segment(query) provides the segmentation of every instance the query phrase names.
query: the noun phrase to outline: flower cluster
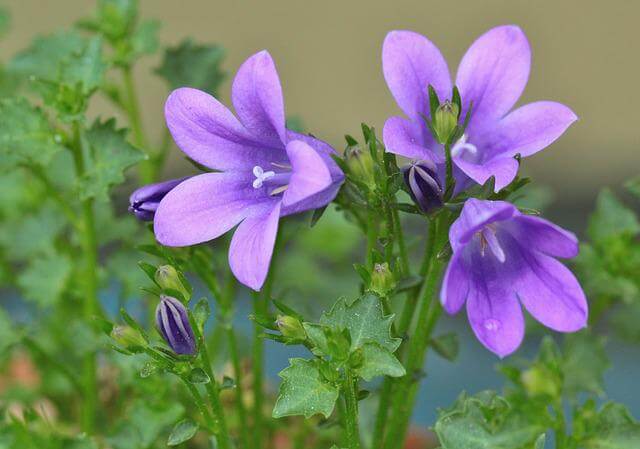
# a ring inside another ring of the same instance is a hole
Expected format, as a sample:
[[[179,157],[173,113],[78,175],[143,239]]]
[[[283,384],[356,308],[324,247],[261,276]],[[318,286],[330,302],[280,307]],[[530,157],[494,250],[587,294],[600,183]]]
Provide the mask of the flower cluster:
[[[282,88],[270,53],[263,51],[252,56],[239,67],[231,88],[235,115],[210,94],[189,87],[173,90],[165,105],[166,123],[178,147],[192,160],[213,171],[195,176],[144,187],[131,195],[131,210],[142,220],[153,220],[156,239],[165,246],[188,246],[212,240],[236,227],[229,249],[229,266],[239,281],[255,290],[260,290],[267,276],[281,217],[323,207],[335,198],[345,177],[333,158],[338,154],[325,141],[286,129]],[[388,33],[382,48],[382,71],[390,90],[406,117],[390,117],[384,125],[383,140],[387,151],[412,160],[401,172],[408,192],[422,214],[431,215],[471,186],[491,182],[495,193],[510,185],[518,174],[520,159],[542,150],[558,138],[577,118],[567,106],[546,100],[512,109],[524,90],[529,75],[531,55],[527,38],[517,26],[500,26],[489,31],[475,41],[463,57],[453,83],[443,54],[426,37],[405,30]],[[549,222],[523,213],[508,202],[469,198],[448,233],[453,254],[442,285],[441,300],[446,312],[457,313],[466,302],[469,321],[480,342],[502,357],[517,349],[524,335],[523,305],[534,318],[556,331],[571,332],[586,326],[587,306],[583,292],[571,272],[554,258],[573,258],[578,252],[577,238]],[[158,325],[177,352],[193,353],[192,334],[177,330],[185,320],[175,302],[165,297],[158,310]],[[350,165],[369,174],[374,169],[350,152],[347,156]],[[180,334],[182,340],[173,341],[170,336]]]

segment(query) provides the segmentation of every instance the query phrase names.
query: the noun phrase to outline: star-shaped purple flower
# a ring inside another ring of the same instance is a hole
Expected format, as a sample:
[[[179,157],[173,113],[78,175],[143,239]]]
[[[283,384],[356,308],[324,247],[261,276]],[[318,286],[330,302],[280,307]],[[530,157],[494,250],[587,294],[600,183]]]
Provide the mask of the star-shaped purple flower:
[[[503,358],[517,349],[523,339],[525,326],[521,303],[538,322],[559,332],[574,332],[587,325],[588,308],[584,293],[574,275],[554,258],[572,258],[578,254],[578,242],[573,234],[541,218],[522,214],[515,206],[507,202],[470,199],[465,202],[461,215],[450,228],[449,238],[454,253],[445,275],[441,292],[441,299],[444,309],[450,314],[456,314],[466,302],[468,319],[478,339],[489,349]]]
[[[463,106],[460,117],[464,117],[469,106],[473,102],[471,117],[464,136],[452,147],[452,157],[457,168],[454,172],[459,190],[469,184],[469,178],[483,185],[491,176],[495,176],[495,191],[509,184],[517,174],[518,164],[514,155],[529,156],[545,148],[558,138],[578,118],[569,108],[556,102],[541,101],[528,104],[511,111],[524,89],[529,75],[531,55],[529,44],[522,30],[515,26],[501,26],[492,29],[477,39],[466,52],[459,65],[455,82],[460,92]],[[424,117],[430,118],[428,86],[432,85],[441,100],[451,99],[452,85],[447,64],[437,47],[422,35],[408,31],[392,31],[385,38],[382,53],[383,71],[387,84],[398,104],[408,118],[394,117],[388,119],[383,130],[383,140],[388,151],[416,160],[430,160],[442,167],[445,161],[443,147],[436,142],[424,123]]]
[[[167,124],[176,143],[191,159],[218,172],[202,174],[185,180],[166,195],[155,212],[154,229],[157,240],[165,246],[189,246],[214,239],[237,226],[229,250],[229,265],[239,281],[255,290],[259,290],[266,279],[276,237],[280,217],[324,206],[334,198],[343,179],[342,173],[331,157],[335,151],[325,142],[286,129],[282,90],[274,62],[268,52],[262,51],[252,56],[242,64],[235,77],[232,88],[232,101],[238,118],[216,99],[201,91],[189,88],[180,88],[171,93],[166,103],[165,112]]]

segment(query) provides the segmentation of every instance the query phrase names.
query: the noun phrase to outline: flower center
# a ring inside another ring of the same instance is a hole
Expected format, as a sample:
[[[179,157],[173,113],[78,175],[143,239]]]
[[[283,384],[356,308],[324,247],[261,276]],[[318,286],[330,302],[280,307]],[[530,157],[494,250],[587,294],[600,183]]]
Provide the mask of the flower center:
[[[456,157],[461,155],[465,152],[473,156],[478,155],[478,150],[476,146],[472,144],[467,142],[467,137],[465,133],[454,145],[451,150],[452,157]]]
[[[270,188],[269,195],[276,195],[285,191],[288,187],[291,175],[291,167],[287,165],[272,163],[271,164],[274,168],[282,170],[277,172],[273,170],[264,170],[261,166],[255,165],[252,171],[255,178],[252,183],[253,189],[259,189],[264,186]]]
[[[505,253],[498,240],[496,236],[496,231],[495,227],[491,225],[487,225],[487,226],[477,233],[479,237],[480,243],[480,252],[482,257],[484,258],[487,247],[496,258],[499,262],[504,263],[506,259]]]

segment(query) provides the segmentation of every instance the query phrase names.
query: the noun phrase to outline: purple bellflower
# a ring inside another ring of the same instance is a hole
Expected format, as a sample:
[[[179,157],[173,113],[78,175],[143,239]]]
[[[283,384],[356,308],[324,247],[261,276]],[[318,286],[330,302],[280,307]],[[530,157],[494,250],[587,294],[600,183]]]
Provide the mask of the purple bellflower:
[[[143,186],[134,191],[130,196],[129,200],[130,204],[128,209],[141,221],[153,221],[155,213],[160,202],[166,194],[187,178],[181,178]]]
[[[578,254],[578,242],[573,234],[541,218],[522,214],[515,206],[507,202],[470,199],[465,202],[460,216],[450,228],[449,237],[453,253],[443,281],[441,299],[444,309],[450,314],[456,314],[465,303],[469,321],[478,339],[489,349],[503,358],[517,349],[524,336],[525,325],[521,305],[538,321],[551,329],[562,332],[573,332],[587,326],[588,308],[584,293],[574,275],[554,258],[572,258]]]
[[[165,105],[165,114],[168,127],[178,147],[193,160],[218,172],[195,176],[183,182],[166,195],[159,205],[154,220],[154,229],[157,240],[165,246],[188,246],[212,240],[237,226],[229,250],[230,267],[237,279],[254,290],[259,290],[265,281],[273,251],[280,217],[324,206],[334,198],[344,177],[331,157],[335,152],[329,145],[317,139],[286,129],[282,90],[274,62],[268,52],[262,51],[250,57],[238,70],[232,85],[232,101],[237,117],[216,99],[202,91],[183,87],[172,92]]]
[[[187,355],[193,355],[196,351],[196,343],[193,331],[190,324],[187,311],[184,305],[178,300],[169,296],[161,295],[159,304],[156,309],[156,324],[165,341],[176,354]]]
[[[470,184],[470,179],[482,185],[494,175],[496,192],[509,184],[517,175],[518,163],[514,158],[518,153],[523,157],[529,156],[545,148],[558,138],[578,118],[569,108],[556,102],[541,101],[528,104],[511,111],[524,89],[529,75],[531,55],[529,44],[522,30],[515,26],[500,26],[490,30],[478,38],[467,51],[460,62],[455,81],[462,99],[461,119],[465,117],[468,107],[472,104],[471,116],[464,135],[451,147],[457,191]],[[430,119],[428,86],[432,84],[442,103],[452,96],[452,82],[447,64],[437,47],[422,35],[408,31],[391,31],[385,39],[382,52],[383,72],[389,89],[407,118],[393,117],[386,121],[383,131],[383,140],[388,151],[412,159],[433,161],[438,165],[439,173],[443,177],[445,158],[443,148],[432,136],[424,121],[425,117]]]

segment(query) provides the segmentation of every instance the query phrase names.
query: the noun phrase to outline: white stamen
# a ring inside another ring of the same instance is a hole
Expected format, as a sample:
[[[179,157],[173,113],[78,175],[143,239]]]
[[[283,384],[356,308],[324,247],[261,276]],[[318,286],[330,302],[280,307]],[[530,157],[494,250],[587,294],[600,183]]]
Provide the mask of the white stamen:
[[[460,139],[456,142],[451,150],[452,157],[456,157],[460,155],[464,150],[468,151],[472,155],[477,155],[478,151],[476,146],[470,143],[467,143],[467,137],[465,133]]]
[[[488,227],[479,232],[480,240],[480,248],[481,256],[485,257],[485,251],[487,246],[499,262],[504,263],[506,259],[506,256],[502,247],[496,236],[495,229]]]
[[[253,173],[256,177],[252,184],[253,188],[256,189],[263,187],[263,182],[276,175],[274,171],[265,171],[259,166],[254,166]]]

